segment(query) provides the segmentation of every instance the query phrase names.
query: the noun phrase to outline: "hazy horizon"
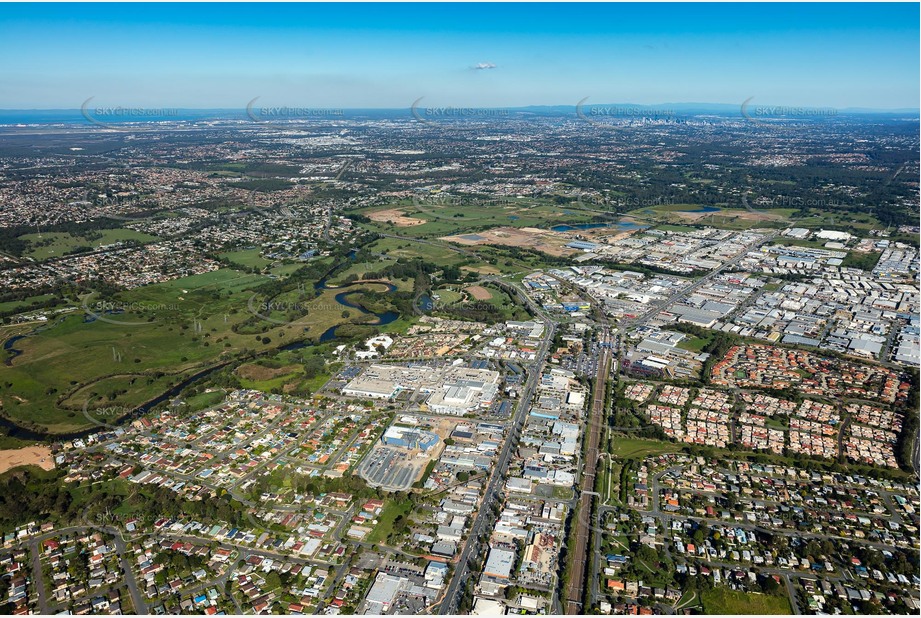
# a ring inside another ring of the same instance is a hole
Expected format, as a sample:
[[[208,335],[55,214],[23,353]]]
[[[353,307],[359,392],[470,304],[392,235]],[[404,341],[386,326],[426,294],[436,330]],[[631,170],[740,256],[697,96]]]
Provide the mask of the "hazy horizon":
[[[156,5],[6,5],[0,20],[0,52],[10,59],[0,90],[0,110],[77,110],[90,96],[98,106],[166,107],[176,109],[240,109],[257,96],[261,106],[334,107],[344,109],[402,109],[423,96],[427,106],[494,108],[574,105],[587,96],[593,105],[624,101],[634,105],[661,105],[681,101],[736,105],[753,96],[756,105],[917,110],[919,95],[919,6],[915,4],[564,4],[387,4],[260,5],[243,3],[222,6],[210,4]]]

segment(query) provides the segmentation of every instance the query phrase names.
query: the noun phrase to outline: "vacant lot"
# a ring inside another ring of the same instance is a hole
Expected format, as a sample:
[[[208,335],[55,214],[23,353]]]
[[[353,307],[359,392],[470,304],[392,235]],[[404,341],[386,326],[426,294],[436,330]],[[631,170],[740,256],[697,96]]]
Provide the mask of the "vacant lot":
[[[622,459],[631,459],[644,458],[648,456],[672,452],[676,452],[680,449],[679,445],[666,442],[636,438],[621,437],[616,435],[612,437],[611,454]]]
[[[714,615],[736,615],[791,614],[789,602],[785,596],[777,596],[753,593],[747,593],[730,590],[726,588],[719,587],[703,592],[701,596],[705,614]]]
[[[391,535],[394,529],[394,522],[399,517],[406,518],[412,510],[413,503],[407,499],[400,501],[393,501],[388,503],[377,518],[378,523],[366,540],[370,543],[377,543],[382,541],[386,542],[387,538]]]
[[[564,247],[570,240],[559,234],[536,228],[497,227],[479,232],[468,234],[460,234],[443,237],[439,240],[470,246],[485,245],[498,245],[534,249],[554,256],[569,255],[579,253],[575,250]]]
[[[426,224],[426,220],[412,217],[405,216],[404,212],[400,209],[388,209],[371,212],[366,215],[373,221],[381,223],[389,223],[401,227],[409,227]]]
[[[254,363],[248,363],[238,367],[235,373],[240,377],[246,380],[255,381],[264,381],[291,374],[301,369],[300,365],[292,365],[275,368],[268,367]]]
[[[236,265],[253,268],[263,268],[270,265],[271,261],[261,256],[261,251],[257,248],[245,249],[219,254]]]

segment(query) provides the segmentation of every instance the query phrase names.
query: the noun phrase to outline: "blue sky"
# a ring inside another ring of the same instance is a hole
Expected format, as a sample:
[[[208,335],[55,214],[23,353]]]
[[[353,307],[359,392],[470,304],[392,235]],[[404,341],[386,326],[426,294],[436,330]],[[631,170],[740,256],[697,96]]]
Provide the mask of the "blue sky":
[[[77,108],[92,95],[93,105],[198,108],[242,108],[257,95],[260,105],[342,108],[371,107],[404,108],[423,95],[425,105],[493,107],[575,103],[588,96],[591,103],[740,102],[754,96],[753,104],[878,108],[919,107],[919,4],[647,4],[322,4],[4,5],[0,11],[0,109]]]

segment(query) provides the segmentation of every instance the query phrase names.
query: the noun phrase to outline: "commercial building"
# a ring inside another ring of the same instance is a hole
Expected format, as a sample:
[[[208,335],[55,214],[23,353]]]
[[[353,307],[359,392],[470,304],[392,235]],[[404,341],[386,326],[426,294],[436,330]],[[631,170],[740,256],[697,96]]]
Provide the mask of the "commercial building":
[[[386,430],[381,439],[383,443],[389,446],[394,446],[411,449],[418,449],[423,451],[427,451],[437,445],[440,439],[438,435],[433,433],[409,427],[405,427],[394,425]]]
[[[486,576],[506,580],[510,578],[512,569],[515,561],[515,551],[496,548],[491,548],[484,568],[483,574]]]
[[[379,615],[387,613],[390,609],[394,600],[401,590],[405,588],[409,582],[407,578],[398,577],[385,573],[379,573],[376,578],[374,583],[368,593],[365,602],[365,609],[364,614],[369,615]]]

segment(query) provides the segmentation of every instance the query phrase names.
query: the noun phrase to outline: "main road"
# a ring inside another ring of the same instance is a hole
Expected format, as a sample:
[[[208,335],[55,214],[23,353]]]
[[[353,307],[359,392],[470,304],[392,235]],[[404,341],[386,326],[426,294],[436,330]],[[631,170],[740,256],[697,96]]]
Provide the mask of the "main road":
[[[512,454],[517,446],[522,428],[541,374],[542,367],[556,330],[557,324],[552,320],[519,288],[506,282],[489,278],[504,287],[512,288],[534,313],[544,318],[545,329],[542,341],[533,361],[528,368],[528,378],[519,399],[517,408],[509,427],[508,434],[496,464],[492,471],[480,508],[477,512],[469,534],[456,564],[455,572],[449,584],[442,602],[438,608],[440,614],[456,614],[459,597],[468,579],[469,561],[474,552],[479,550],[481,537],[492,525],[492,507],[505,479],[507,470]]]

